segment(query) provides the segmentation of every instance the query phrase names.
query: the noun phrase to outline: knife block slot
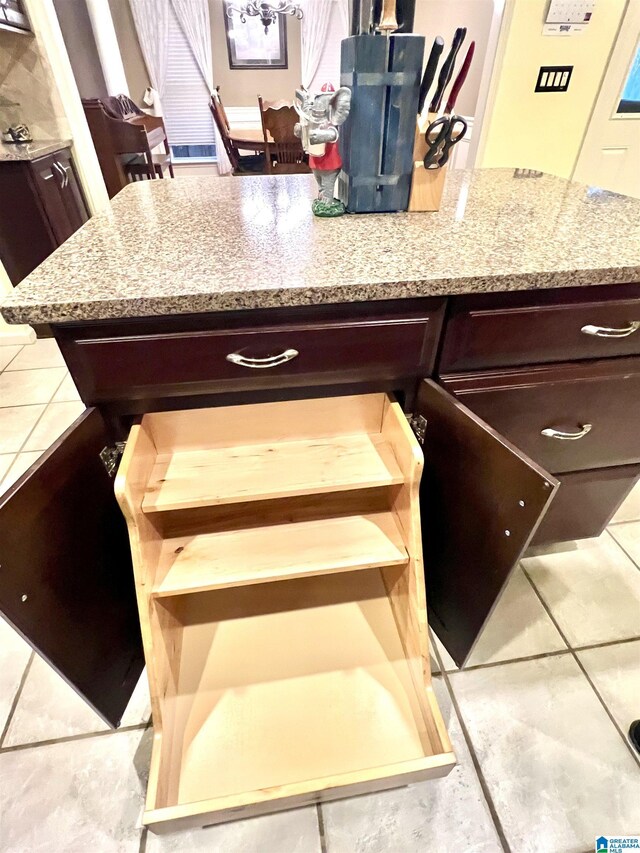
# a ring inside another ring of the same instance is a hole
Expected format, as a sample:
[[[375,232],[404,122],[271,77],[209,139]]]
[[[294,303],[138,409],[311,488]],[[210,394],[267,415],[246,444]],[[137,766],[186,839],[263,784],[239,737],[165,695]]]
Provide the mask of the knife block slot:
[[[408,211],[415,212],[435,211],[439,210],[445,181],[447,168],[447,164],[437,169],[426,169],[423,162],[428,148],[425,136],[426,131],[430,123],[437,117],[430,113],[425,122],[418,122],[416,126],[413,156],[413,166],[411,188],[409,200]]]

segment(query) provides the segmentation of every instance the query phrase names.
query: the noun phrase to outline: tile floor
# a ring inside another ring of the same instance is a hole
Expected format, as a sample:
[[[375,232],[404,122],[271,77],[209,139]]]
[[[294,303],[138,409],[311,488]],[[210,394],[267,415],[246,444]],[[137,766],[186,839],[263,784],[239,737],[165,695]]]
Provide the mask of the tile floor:
[[[464,671],[459,671],[437,640],[433,644],[434,684],[459,762],[448,778],[386,792],[185,833],[157,837],[140,827],[150,748],[149,703],[144,677],[136,689],[119,731],[114,732],[0,619],[0,849],[5,853],[244,853],[488,853],[587,853],[599,834],[640,834],[640,764],[625,737],[630,721],[640,716],[640,490],[637,486],[600,539],[579,541],[522,560]],[[84,409],[53,341],[41,341],[27,347],[0,347],[0,494],[14,482]]]

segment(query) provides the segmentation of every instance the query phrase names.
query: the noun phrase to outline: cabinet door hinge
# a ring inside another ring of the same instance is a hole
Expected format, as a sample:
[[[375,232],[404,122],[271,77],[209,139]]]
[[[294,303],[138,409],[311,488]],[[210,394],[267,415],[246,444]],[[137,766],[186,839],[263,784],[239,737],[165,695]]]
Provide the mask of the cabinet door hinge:
[[[427,425],[427,421],[425,417],[421,415],[413,415],[410,419],[409,423],[420,445],[424,445],[426,431]]]
[[[125,442],[121,441],[122,442],[117,442],[113,445],[104,447],[100,452],[100,458],[110,478],[114,478],[118,469],[120,461],[124,452],[125,446]]]

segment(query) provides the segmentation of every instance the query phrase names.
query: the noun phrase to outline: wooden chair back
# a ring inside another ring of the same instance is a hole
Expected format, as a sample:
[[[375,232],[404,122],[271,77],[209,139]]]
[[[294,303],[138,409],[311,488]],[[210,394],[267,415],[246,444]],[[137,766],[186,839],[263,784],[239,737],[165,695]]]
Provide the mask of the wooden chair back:
[[[237,148],[230,138],[229,131],[229,127],[225,112],[220,101],[216,89],[216,94],[212,94],[210,99],[209,106],[233,170],[239,169],[240,156]]]
[[[259,94],[258,101],[262,124],[266,158],[267,173],[289,172],[309,172],[301,140],[294,135],[293,128],[298,119],[297,114],[293,106],[285,101],[265,102]]]

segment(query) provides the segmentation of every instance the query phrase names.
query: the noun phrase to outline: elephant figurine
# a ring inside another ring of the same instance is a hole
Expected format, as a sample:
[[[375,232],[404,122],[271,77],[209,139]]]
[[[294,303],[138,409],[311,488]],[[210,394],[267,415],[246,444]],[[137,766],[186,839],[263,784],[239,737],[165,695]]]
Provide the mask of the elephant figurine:
[[[319,194],[312,204],[312,211],[316,216],[327,217],[338,216],[345,213],[345,205],[334,197],[334,186],[342,165],[337,143],[339,135],[338,127],[344,123],[349,114],[351,102],[351,90],[346,87],[340,87],[336,92],[331,84],[324,84],[320,93],[314,95],[304,90],[297,90],[294,105],[301,121],[294,126],[294,134],[302,140],[303,148],[309,156],[309,164],[318,184]]]

